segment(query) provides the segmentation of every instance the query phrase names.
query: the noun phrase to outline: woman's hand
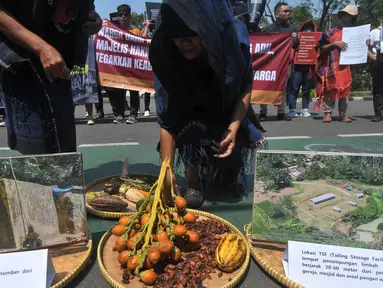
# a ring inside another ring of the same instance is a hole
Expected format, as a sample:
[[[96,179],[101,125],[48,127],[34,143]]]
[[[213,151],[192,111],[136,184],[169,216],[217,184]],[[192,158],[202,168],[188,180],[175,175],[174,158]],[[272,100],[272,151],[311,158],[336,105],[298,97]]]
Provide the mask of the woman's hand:
[[[225,152],[222,154],[215,154],[214,157],[219,158],[225,158],[229,157],[232,153],[235,146],[236,136],[237,132],[234,130],[229,128],[229,129],[226,130],[223,136],[223,140],[220,144],[220,145],[224,150]]]
[[[41,47],[39,53],[40,60],[44,69],[47,78],[49,82],[53,82],[53,78],[64,79],[69,79],[70,75],[70,71],[67,66],[63,58],[59,52],[54,48],[45,42]]]
[[[346,51],[348,48],[348,44],[346,42],[342,41],[336,41],[338,42],[334,42],[334,48],[340,48],[342,52],[343,51]]]
[[[88,20],[82,27],[83,32],[89,36],[96,34],[97,34],[102,27],[102,20],[98,13],[94,11],[91,11],[87,16],[87,20]]]

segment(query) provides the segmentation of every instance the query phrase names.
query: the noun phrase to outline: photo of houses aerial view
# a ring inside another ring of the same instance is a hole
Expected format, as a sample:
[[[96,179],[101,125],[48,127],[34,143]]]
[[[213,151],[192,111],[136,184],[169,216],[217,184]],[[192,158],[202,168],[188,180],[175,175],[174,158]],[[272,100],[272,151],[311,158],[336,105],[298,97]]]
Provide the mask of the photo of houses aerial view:
[[[261,151],[256,154],[252,236],[254,240],[272,241],[285,243],[290,240],[346,246],[360,248],[383,249],[383,155],[305,152]]]
[[[0,159],[0,253],[5,252],[29,249],[37,249],[87,240],[87,228],[85,207],[84,184],[82,157],[80,153],[63,154],[1,158]]]

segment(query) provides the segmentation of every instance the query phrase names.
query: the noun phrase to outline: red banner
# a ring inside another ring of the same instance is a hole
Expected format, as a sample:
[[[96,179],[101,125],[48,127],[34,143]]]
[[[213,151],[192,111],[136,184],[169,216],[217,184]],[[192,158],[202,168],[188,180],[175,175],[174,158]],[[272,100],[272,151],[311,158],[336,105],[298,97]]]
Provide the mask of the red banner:
[[[318,32],[300,32],[299,35],[300,45],[298,50],[295,56],[295,64],[308,65],[316,65],[317,61],[317,53],[316,48],[320,39],[322,35],[322,33]]]
[[[154,77],[148,57],[149,51],[150,39],[139,37],[124,31],[107,20],[104,19],[102,28],[95,38],[96,59],[100,84],[102,86],[145,92],[154,92]]]
[[[254,71],[253,86],[251,101],[252,104],[272,104],[277,105],[282,103],[282,96],[286,89],[288,65],[290,64],[291,60],[290,55],[292,47],[292,38],[291,34],[261,33],[250,34],[251,45],[250,49],[252,57],[252,67]]]

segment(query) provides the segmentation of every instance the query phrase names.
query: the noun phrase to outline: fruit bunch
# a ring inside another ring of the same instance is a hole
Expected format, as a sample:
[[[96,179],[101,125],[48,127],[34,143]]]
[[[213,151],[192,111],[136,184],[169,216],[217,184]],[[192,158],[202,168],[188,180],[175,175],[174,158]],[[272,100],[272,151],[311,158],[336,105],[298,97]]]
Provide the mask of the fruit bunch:
[[[192,212],[186,210],[186,202],[184,198],[180,197],[175,194],[173,185],[171,185],[171,196],[174,203],[174,207],[169,207],[162,197],[167,170],[170,169],[170,161],[166,160],[163,164],[161,170],[158,180],[151,189],[148,196],[140,205],[137,212],[132,217],[126,216],[122,217],[117,225],[113,227],[112,232],[117,237],[114,250],[119,252],[118,261],[122,267],[128,269],[132,275],[139,276],[140,280],[146,285],[154,285],[158,278],[156,266],[169,263],[176,264],[181,261],[183,252],[196,250],[201,246],[199,233],[192,230],[188,230],[185,225],[187,223],[196,223],[196,216]]]

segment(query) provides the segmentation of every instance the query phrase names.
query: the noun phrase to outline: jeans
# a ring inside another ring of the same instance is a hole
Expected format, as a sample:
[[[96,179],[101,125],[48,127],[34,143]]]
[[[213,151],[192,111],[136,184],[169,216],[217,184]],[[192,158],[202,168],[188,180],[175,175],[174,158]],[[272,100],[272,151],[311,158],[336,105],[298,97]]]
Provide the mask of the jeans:
[[[291,84],[288,90],[289,108],[291,110],[295,110],[296,108],[298,94],[302,86],[302,110],[304,109],[308,109],[310,100],[310,85],[309,76],[308,78],[309,71],[307,70],[297,70],[292,74],[291,79]]]

